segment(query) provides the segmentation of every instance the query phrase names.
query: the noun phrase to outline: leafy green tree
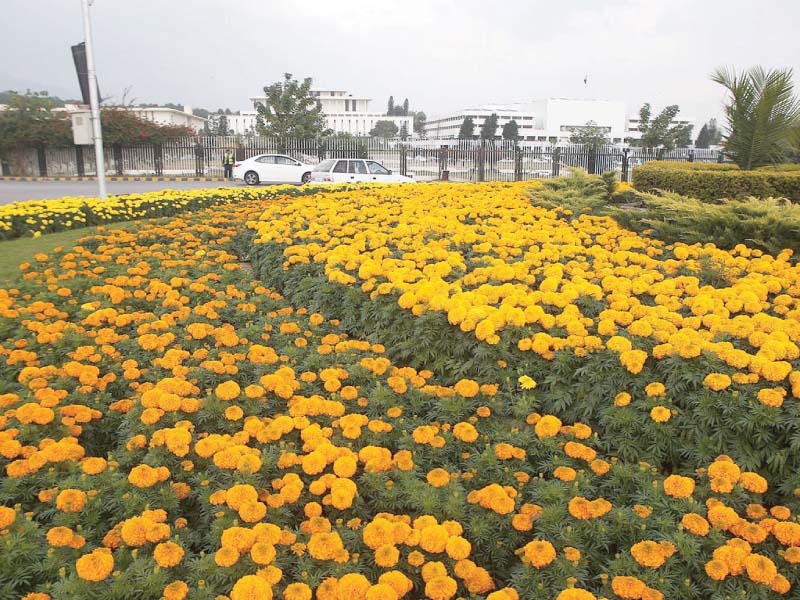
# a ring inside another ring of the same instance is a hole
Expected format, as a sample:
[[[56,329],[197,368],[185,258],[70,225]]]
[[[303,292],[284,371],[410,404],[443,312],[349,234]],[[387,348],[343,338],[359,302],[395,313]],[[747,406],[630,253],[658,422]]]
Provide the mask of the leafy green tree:
[[[398,127],[393,121],[387,120],[378,120],[375,124],[371,131],[368,134],[373,137],[388,138],[396,137],[398,133]]]
[[[689,145],[692,125],[671,124],[679,113],[679,105],[670,105],[663,109],[656,117],[651,119],[652,111],[650,103],[644,103],[639,112],[640,121],[639,128],[642,138],[634,141],[633,145],[648,148],[662,148],[668,151],[678,146],[684,146]]]
[[[747,170],[784,161],[791,152],[793,131],[800,125],[800,102],[794,94],[791,69],[781,70],[766,70],[759,65],[739,74],[734,69],[718,68],[710,78],[728,91],[728,102],[725,108],[727,123],[727,135],[723,141],[725,151],[742,169]]]
[[[413,114],[413,130],[415,134],[420,137],[425,137],[425,127],[427,119],[426,113],[422,111],[415,111]]]
[[[409,102],[408,98],[405,98],[402,107],[402,116],[408,116],[409,112]]]
[[[475,126],[473,118],[470,116],[466,116],[463,121],[459,130],[458,139],[474,139],[474,134]]]
[[[498,125],[498,117],[496,113],[492,113],[489,117],[485,119],[482,125],[480,133],[480,138],[486,140],[494,140],[496,137]]]
[[[45,145],[63,146],[72,144],[71,120],[63,113],[53,113],[54,103],[46,92],[28,92],[22,95],[12,91],[7,97],[7,109],[0,112],[0,152],[6,152],[44,144]]]
[[[704,124],[701,129],[695,141],[695,147],[701,149],[706,149],[710,147],[711,141],[711,136],[708,124]]]
[[[409,135],[408,128],[406,123],[403,123],[402,127],[400,129],[399,133],[399,137],[404,141],[408,139]]]
[[[220,113],[216,125],[216,135],[221,136],[225,136],[229,135],[230,131],[229,131],[227,118],[224,113]]]
[[[260,135],[271,137],[313,138],[322,135],[325,129],[325,121],[320,104],[310,93],[312,82],[312,78],[305,78],[302,83],[292,78],[291,73],[284,73],[284,80],[265,87],[266,102],[257,104],[257,130]]]
[[[166,141],[177,138],[195,136],[194,130],[186,126],[168,125],[163,125],[143,119],[123,108],[106,108],[101,111],[101,121],[104,143],[109,145],[118,144],[128,144],[143,143],[162,144]]]
[[[512,119],[512,120],[503,125],[502,132],[502,137],[504,140],[508,140],[519,141],[519,129],[518,125],[516,121]]]
[[[570,138],[570,142],[576,144],[584,144],[590,146],[600,146],[608,144],[609,140],[606,131],[602,128],[598,126],[596,122],[590,120],[582,127],[573,132]]]
[[[394,100],[393,96],[390,96],[388,101],[387,108],[387,116],[393,116],[394,114],[395,109]]]

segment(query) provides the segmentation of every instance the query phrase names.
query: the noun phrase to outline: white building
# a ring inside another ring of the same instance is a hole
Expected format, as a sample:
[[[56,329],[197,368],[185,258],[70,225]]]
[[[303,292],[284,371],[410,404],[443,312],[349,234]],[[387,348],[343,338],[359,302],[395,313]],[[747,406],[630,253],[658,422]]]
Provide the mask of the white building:
[[[573,133],[586,126],[591,121],[605,132],[611,143],[622,143],[625,137],[626,125],[625,104],[618,102],[599,100],[550,98],[530,102],[500,105],[482,105],[477,108],[463,110],[429,119],[426,124],[425,131],[427,137],[444,139],[456,139],[465,117],[471,116],[475,125],[474,136],[479,136],[481,127],[486,119],[495,113],[498,117],[497,136],[501,135],[503,126],[512,120],[517,122],[519,138],[525,141],[548,142],[567,142]]]
[[[385,120],[394,122],[400,132],[405,125],[409,138],[413,133],[413,116],[388,116],[382,113],[371,111],[369,107],[370,98],[362,96],[354,96],[343,90],[314,89],[310,92],[320,104],[326,123],[326,127],[336,133],[346,133],[356,136],[367,136],[378,121]],[[259,104],[264,105],[267,100],[266,96],[250,97],[254,110],[250,111],[241,111],[239,115],[228,116],[228,126],[236,134],[246,135],[255,131],[257,115],[256,108]]]
[[[590,121],[607,136],[610,143],[616,144],[641,138],[638,115],[634,117],[627,117],[625,103],[605,100],[549,98],[526,103],[482,105],[476,108],[462,110],[429,119],[424,130],[428,138],[456,139],[465,117],[471,116],[475,125],[474,134],[477,138],[484,121],[494,113],[498,116],[497,137],[501,135],[503,126],[512,120],[516,121],[520,140],[532,142],[568,142],[572,134],[585,128]],[[681,117],[673,121],[672,125],[694,125],[694,119]]]
[[[641,138],[640,123],[640,118],[638,113],[633,117],[629,117],[627,120],[626,139],[633,140],[637,140]],[[695,123],[695,118],[684,118],[679,115],[678,118],[670,121],[670,126],[685,126],[687,125],[692,127],[692,141],[696,136],[696,132],[694,131]],[[651,119],[655,118],[661,111],[653,109],[651,112]]]
[[[162,107],[141,108],[135,107],[129,107],[125,109],[142,119],[147,120],[162,125],[184,126],[192,129],[197,132],[202,131],[206,122],[205,118],[194,115],[190,106],[185,106],[183,111]]]

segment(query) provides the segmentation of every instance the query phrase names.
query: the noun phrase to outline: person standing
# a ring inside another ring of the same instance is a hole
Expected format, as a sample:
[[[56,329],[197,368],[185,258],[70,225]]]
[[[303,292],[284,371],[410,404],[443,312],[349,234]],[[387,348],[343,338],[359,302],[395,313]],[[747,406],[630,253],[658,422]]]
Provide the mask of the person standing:
[[[227,179],[231,179],[233,166],[235,161],[233,152],[227,150],[223,153],[223,157],[224,177]]]
[[[204,175],[204,157],[205,153],[202,145],[198,139],[195,145],[194,149],[196,168],[196,176],[200,177]]]

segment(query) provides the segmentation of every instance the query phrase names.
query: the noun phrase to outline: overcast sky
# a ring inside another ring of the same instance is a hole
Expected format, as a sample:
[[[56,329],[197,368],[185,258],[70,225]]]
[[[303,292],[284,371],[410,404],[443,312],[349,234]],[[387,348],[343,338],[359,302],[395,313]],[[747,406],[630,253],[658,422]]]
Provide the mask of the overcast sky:
[[[800,0],[482,0],[294,0],[95,0],[93,11],[95,49],[100,90],[120,101],[126,87],[137,102],[177,102],[205,108],[248,109],[248,99],[289,71],[297,77],[313,76],[315,86],[338,88],[373,98],[372,109],[383,111],[389,94],[430,115],[490,102],[514,102],[546,97],[597,98],[625,101],[631,114],[646,100],[657,106],[678,103],[682,114],[700,122],[721,113],[722,91],[707,78],[720,65],[793,67],[800,88]],[[77,97],[79,92],[69,47],[83,39],[80,0],[0,0],[0,89],[47,89],[55,95]]]

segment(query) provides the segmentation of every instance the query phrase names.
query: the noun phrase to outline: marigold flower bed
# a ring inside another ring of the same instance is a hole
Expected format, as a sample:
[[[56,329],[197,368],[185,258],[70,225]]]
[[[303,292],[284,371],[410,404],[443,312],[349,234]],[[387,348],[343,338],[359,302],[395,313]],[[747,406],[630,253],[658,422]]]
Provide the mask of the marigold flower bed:
[[[656,406],[677,404],[671,385],[628,372],[614,350],[568,343],[547,357],[502,342],[491,344],[451,325],[443,345],[461,344],[493,363],[484,376],[458,376],[447,355],[427,368],[396,359],[404,353],[371,333],[368,340],[352,335],[353,315],[316,309],[317,302],[361,312],[385,299],[411,328],[404,333],[425,357],[426,339],[412,329],[442,308],[422,311],[396,304],[407,290],[375,296],[308,270],[325,262],[268,270],[274,255],[301,256],[288,249],[300,221],[288,227],[283,219],[293,210],[306,219],[332,201],[341,203],[344,224],[348,199],[363,201],[361,223],[380,219],[385,208],[368,206],[375,196],[397,213],[391,223],[382,220],[384,235],[408,240],[408,267],[441,255],[429,230],[426,247],[414,241],[421,226],[404,224],[402,206],[417,194],[434,208],[448,189],[438,185],[315,195],[308,203],[244,201],[100,232],[27,266],[13,288],[0,291],[0,506],[0,597],[32,600],[77,598],[346,600],[552,598],[557,600],[703,598],[726,594],[768,598],[793,593],[798,581],[800,534],[797,497],[770,482],[736,456],[738,441],[722,440],[730,453],[700,463],[699,449],[674,469],[613,450],[629,437],[672,436],[677,415],[662,423]],[[624,419],[567,418],[550,396],[555,376],[578,389],[569,361],[557,364],[568,353],[576,363],[604,369],[618,393],[605,398],[606,410]],[[721,376],[702,383],[714,354],[703,354],[692,377],[711,405],[735,400]],[[478,186],[485,207],[519,209],[524,189],[513,186]],[[780,408],[749,400],[780,424],[797,418],[790,393]],[[553,219],[551,234],[559,218],[522,206],[519,231]],[[245,225],[262,217],[259,236],[280,230],[282,239],[254,246]],[[476,205],[463,224],[481,221],[500,249],[503,238]],[[263,279],[256,281],[240,261],[252,251]],[[330,222],[301,221],[323,237],[336,231]],[[335,233],[341,243],[366,231],[363,224]],[[780,438],[751,441],[780,453]],[[353,253],[342,264],[341,273],[358,272]],[[523,330],[495,327],[498,339]],[[453,187],[452,197],[470,198],[469,189]],[[305,293],[314,305],[292,302]],[[591,360],[606,351],[603,364]]]

